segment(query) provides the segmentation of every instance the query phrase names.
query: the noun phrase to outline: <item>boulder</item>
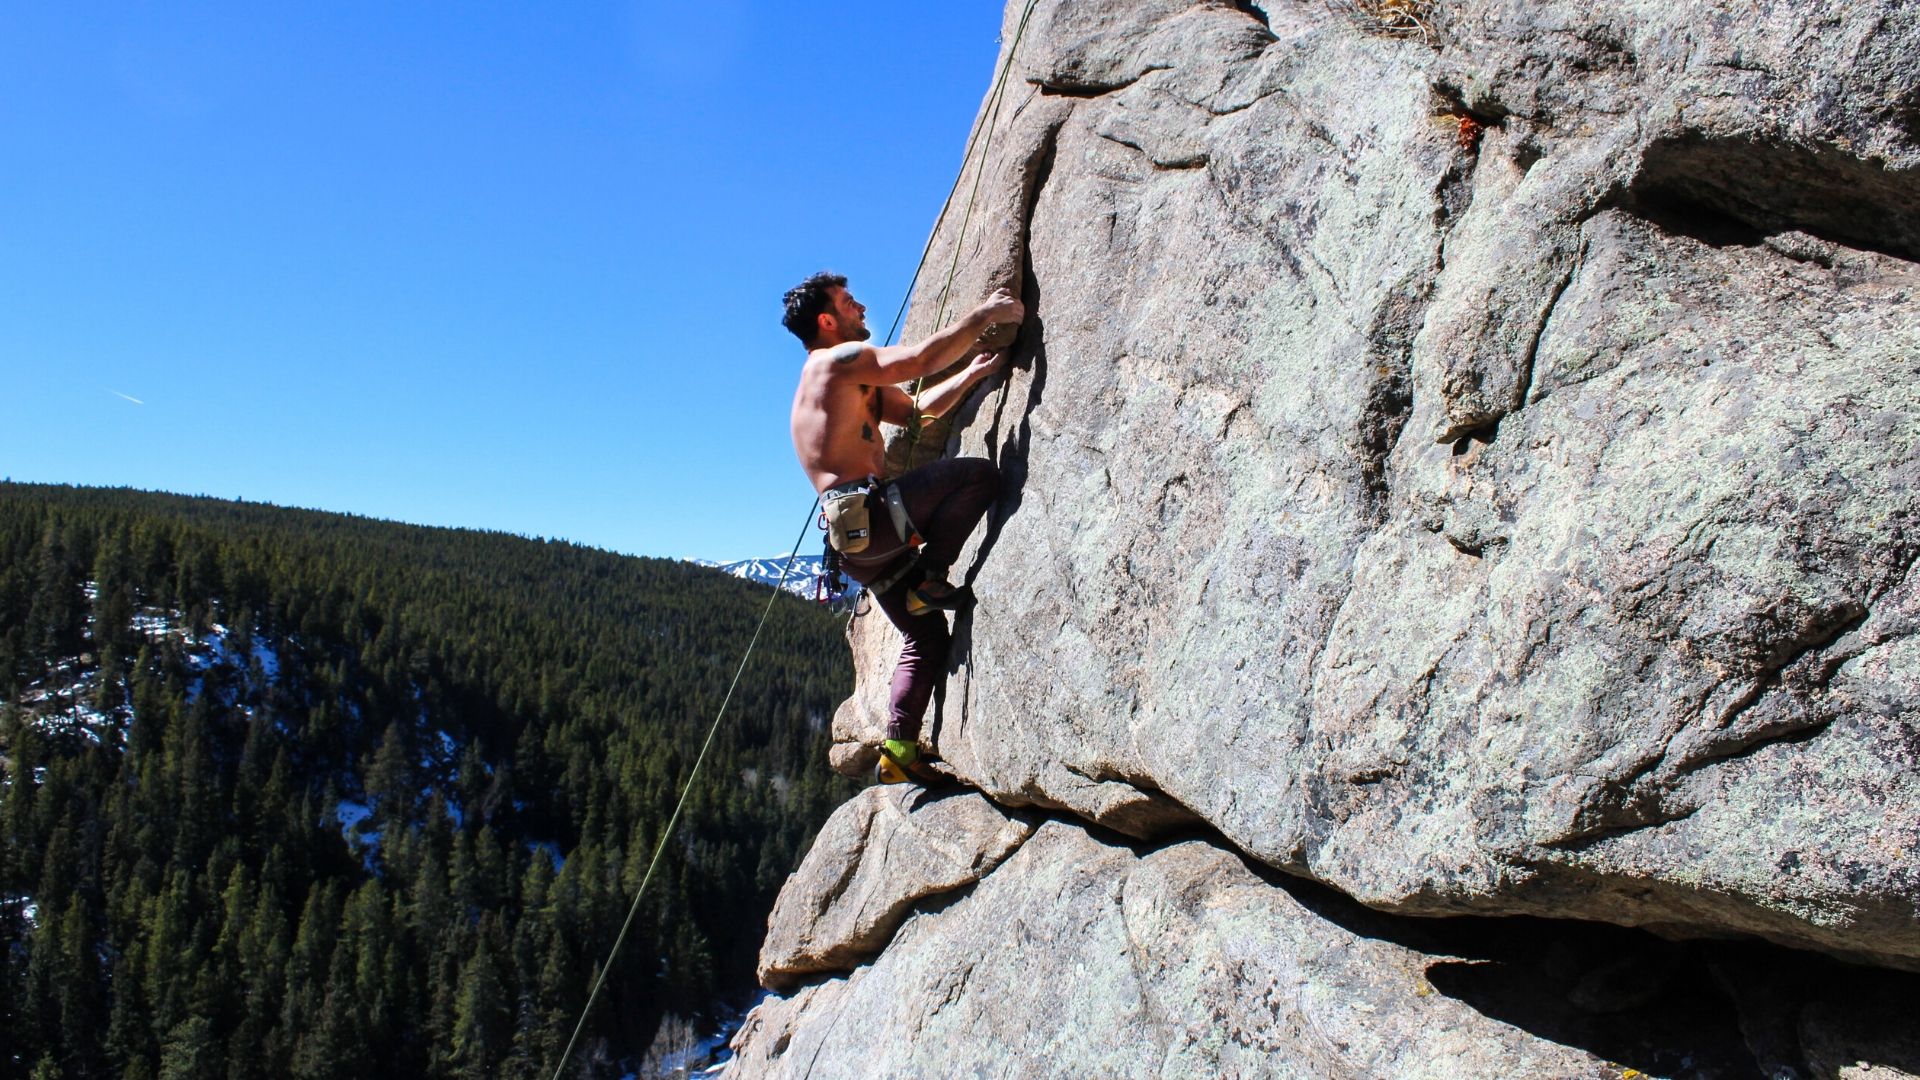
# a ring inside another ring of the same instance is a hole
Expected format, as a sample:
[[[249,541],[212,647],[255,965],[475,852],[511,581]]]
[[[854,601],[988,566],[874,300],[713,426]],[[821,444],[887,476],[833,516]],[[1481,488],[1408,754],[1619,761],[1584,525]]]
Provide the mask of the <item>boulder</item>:
[[[1028,817],[1005,811],[979,795],[965,792],[931,793],[906,785],[870,788],[841,806],[822,828],[799,869],[785,883],[773,909],[757,969],[763,986],[784,989],[815,973],[848,970],[878,953],[917,900],[967,886],[997,866],[1029,836],[1036,824]]]
[[[922,335],[999,284],[1018,283],[1030,308],[1009,373],[905,454],[964,453],[998,461],[1007,490],[960,564],[980,602],[957,619],[954,667],[925,740],[995,802],[1069,813],[1144,841],[1204,824],[1261,865],[1322,881],[1374,908],[1412,914],[1528,914],[1646,926],[1671,935],[1751,935],[1869,963],[1920,970],[1920,581],[1920,319],[1920,26],[1896,0],[1682,4],[1453,0],[1399,6],[1417,26],[1366,17],[1382,5],[1058,0],[1009,5],[1002,51],[1020,41],[1003,99],[976,122],[977,213],[948,212],[933,239],[905,334]],[[836,762],[860,770],[880,730],[896,637],[877,614],[855,621],[856,691],[835,717]]]
[[[1305,1078],[1421,1077],[1616,1078],[1638,1075],[1721,1077],[1772,1076],[1905,1076],[1913,1065],[1910,1040],[1881,1026],[1885,1000],[1912,1002],[1920,976],[1879,974],[1857,987],[1836,976],[1840,965],[1792,957],[1782,949],[1687,948],[1616,928],[1522,920],[1423,920],[1377,914],[1323,888],[1254,870],[1241,857],[1202,837],[1147,850],[1068,821],[1053,820],[975,886],[922,906],[871,964],[813,981],[756,1007],[734,1040],[733,1077],[887,1077],[1030,1076]]]

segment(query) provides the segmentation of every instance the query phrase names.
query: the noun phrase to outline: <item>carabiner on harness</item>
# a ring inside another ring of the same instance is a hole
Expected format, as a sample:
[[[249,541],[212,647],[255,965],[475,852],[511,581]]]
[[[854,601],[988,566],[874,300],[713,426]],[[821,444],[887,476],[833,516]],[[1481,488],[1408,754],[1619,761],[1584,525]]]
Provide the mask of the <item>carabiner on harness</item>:
[[[825,606],[842,600],[849,584],[845,577],[840,553],[828,542],[824,547],[820,568],[816,575],[815,588],[815,602]]]

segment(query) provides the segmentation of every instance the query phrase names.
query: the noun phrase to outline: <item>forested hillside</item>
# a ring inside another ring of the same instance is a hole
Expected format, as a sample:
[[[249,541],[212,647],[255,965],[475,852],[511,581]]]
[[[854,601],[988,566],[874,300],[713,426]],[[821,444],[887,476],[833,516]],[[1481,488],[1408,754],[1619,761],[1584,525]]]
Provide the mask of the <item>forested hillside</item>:
[[[0,1078],[549,1076],[767,598],[767,590],[708,569],[496,534],[404,526],[339,515],[126,491],[0,485]],[[837,619],[782,596],[588,1030],[595,1075],[626,1071],[664,1013],[689,1014],[750,979],[773,893],[850,784],[824,769],[827,718],[852,681]]]

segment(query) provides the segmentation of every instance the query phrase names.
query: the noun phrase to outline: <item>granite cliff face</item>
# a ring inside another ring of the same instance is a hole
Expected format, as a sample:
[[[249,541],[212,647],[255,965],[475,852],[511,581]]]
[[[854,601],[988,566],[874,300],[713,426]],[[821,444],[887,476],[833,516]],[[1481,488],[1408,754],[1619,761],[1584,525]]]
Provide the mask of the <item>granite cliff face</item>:
[[[1730,973],[1746,962],[1665,941],[1740,938],[1768,972],[1850,960],[1879,996],[1915,1007],[1920,955],[1920,530],[1920,318],[1920,18],[1904,3],[1223,2],[1036,0],[999,106],[982,108],[979,201],[964,236],[957,210],[937,230],[928,265],[960,260],[951,298],[932,274],[915,297],[907,337],[1001,284],[1020,287],[1031,309],[1008,378],[918,445],[998,460],[1009,490],[963,562],[980,602],[957,621],[955,667],[927,740],[1016,827],[974,873],[920,872],[948,889],[877,901],[887,916],[762,973],[797,995],[766,1007],[743,1035],[743,1068],[837,1076],[829,1016],[878,1008],[873,993],[990,1076],[1021,1056],[977,1033],[998,999],[1027,1000],[1028,1032],[1092,1047],[1126,1016],[1152,1017],[1163,1037],[1085,1075],[1426,1075],[1579,1073],[1628,1052],[1576,1036],[1582,945],[1605,923],[1657,932],[1633,937],[1663,987],[1702,974],[1738,1017],[1725,1066],[1821,1073],[1833,1053],[1920,1069],[1910,1050],[1835,1050],[1887,1035],[1855,1009]],[[1431,915],[1534,916],[1568,961],[1558,1019],[1525,1024],[1430,975],[1473,949],[1406,928]],[[859,688],[835,719],[838,767],[864,770],[881,729],[895,635],[877,615],[854,624]],[[828,845],[830,827],[781,907],[830,910],[876,846]],[[1018,947],[953,983],[986,934],[1060,922],[1050,947]],[[1373,910],[1338,921],[1296,900],[1306,878]],[[1670,1072],[1721,1029],[1702,1017],[1699,1042],[1628,1047]],[[1080,1010],[1084,980],[1055,968],[1124,981],[1126,1001]],[[1368,1002],[1405,1031],[1375,1050],[1354,1010]],[[1011,44],[1027,4],[1015,0],[1002,39]]]

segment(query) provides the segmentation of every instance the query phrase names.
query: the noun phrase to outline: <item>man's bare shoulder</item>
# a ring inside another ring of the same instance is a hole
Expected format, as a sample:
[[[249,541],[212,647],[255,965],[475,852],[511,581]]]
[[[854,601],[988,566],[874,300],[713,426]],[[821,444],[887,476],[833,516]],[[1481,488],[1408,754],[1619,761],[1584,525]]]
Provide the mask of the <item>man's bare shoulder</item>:
[[[835,346],[811,351],[804,366],[804,380],[824,390],[829,387],[851,386],[856,383],[864,384],[872,381],[873,369],[871,365],[858,362],[871,350],[871,346],[858,342],[850,342]]]
[[[829,348],[813,350],[809,353],[809,364],[834,368],[843,367],[858,359],[869,346],[862,342],[850,341]]]

